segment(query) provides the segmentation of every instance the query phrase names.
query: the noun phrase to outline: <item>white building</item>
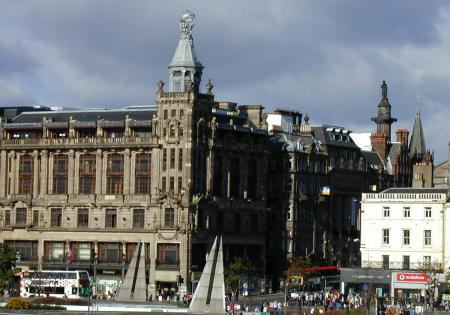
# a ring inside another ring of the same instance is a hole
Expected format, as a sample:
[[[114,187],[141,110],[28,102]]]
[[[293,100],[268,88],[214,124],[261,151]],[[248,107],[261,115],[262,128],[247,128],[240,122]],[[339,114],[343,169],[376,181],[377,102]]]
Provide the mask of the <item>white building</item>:
[[[379,193],[366,193],[362,195],[361,208],[361,267],[368,267],[390,269],[423,269],[426,263],[434,267],[449,267],[450,253],[450,242],[445,240],[450,232],[450,206],[447,202],[447,190],[434,188],[392,188]]]

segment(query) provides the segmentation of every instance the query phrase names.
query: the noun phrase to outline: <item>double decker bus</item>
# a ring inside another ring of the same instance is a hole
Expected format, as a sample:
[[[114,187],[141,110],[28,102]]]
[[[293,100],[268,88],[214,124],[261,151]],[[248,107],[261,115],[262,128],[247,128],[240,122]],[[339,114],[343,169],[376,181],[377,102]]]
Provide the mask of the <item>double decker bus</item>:
[[[85,271],[46,270],[40,271],[29,270],[21,272],[20,289],[20,296],[25,298],[37,296],[49,296],[63,298],[72,298],[76,299],[82,297],[87,297],[90,292],[89,273]]]

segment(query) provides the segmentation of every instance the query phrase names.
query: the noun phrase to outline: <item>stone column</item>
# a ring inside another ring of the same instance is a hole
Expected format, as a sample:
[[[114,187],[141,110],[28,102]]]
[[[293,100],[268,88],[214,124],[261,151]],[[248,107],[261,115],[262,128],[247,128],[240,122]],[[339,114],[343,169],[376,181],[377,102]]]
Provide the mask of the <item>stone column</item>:
[[[53,169],[54,163],[53,154],[49,154],[48,161],[48,179],[47,194],[52,194],[53,192]]]
[[[42,270],[43,265],[44,251],[44,240],[40,239],[39,241],[38,239],[38,269],[41,270]]]
[[[130,170],[130,181],[129,194],[131,195],[135,194],[135,179],[136,161],[136,157],[138,153],[139,152],[133,152],[131,153]]]
[[[129,149],[125,149],[123,157],[124,161],[124,179],[123,184],[124,182],[123,193],[124,195],[128,195],[130,191],[130,151]]]
[[[103,165],[101,172],[101,194],[106,194],[106,190],[107,182],[106,177],[108,165],[108,159],[107,161],[108,156],[106,152],[102,152],[102,167]]]
[[[75,195],[79,194],[79,169],[80,153],[76,152],[78,153],[75,153],[74,162],[74,173],[73,192]]]
[[[228,198],[230,198],[231,194],[231,178],[230,161],[231,157],[230,155],[226,155],[225,157],[224,155],[224,164],[223,162],[224,173],[223,180],[224,180],[222,188],[222,192],[225,187],[225,196]]]
[[[156,235],[152,235],[152,240],[149,247],[150,249],[149,257],[150,261],[149,278],[148,284],[149,282],[148,295],[152,295],[152,300],[155,301],[156,299],[156,285],[155,276],[156,270],[157,252],[156,243],[157,245],[156,239]]]
[[[10,180],[9,187],[9,194],[12,195],[16,194],[16,189],[15,191],[16,184],[15,186],[16,178],[16,163],[15,161],[16,155],[14,151],[11,151],[9,155],[9,160],[11,167],[10,173],[9,176]]]
[[[41,169],[40,178],[41,182],[40,187],[40,195],[42,196],[47,194],[48,176],[48,151],[46,150],[42,150],[40,154],[41,154]]]
[[[71,195],[74,193],[74,165],[75,167],[74,158],[74,150],[72,149],[70,149],[68,155],[68,194]]]
[[[122,263],[122,283],[124,280],[125,274],[126,256],[126,242],[122,241],[122,251],[121,255]],[[146,263],[144,262],[139,262],[142,263]],[[137,246],[139,246],[139,242],[138,244]],[[137,251],[137,247],[136,248]]]
[[[102,186],[102,151],[101,149],[97,149],[96,156],[96,177],[95,194],[99,195],[100,194],[103,192],[101,190]]]
[[[38,197],[39,193],[39,162],[38,155],[39,155],[37,150],[34,150],[32,155],[34,160],[33,165],[33,198],[34,198]]]
[[[5,150],[2,150],[0,154],[0,198],[2,198],[6,197],[6,193],[7,181],[8,177],[6,171],[7,159],[7,155]]]

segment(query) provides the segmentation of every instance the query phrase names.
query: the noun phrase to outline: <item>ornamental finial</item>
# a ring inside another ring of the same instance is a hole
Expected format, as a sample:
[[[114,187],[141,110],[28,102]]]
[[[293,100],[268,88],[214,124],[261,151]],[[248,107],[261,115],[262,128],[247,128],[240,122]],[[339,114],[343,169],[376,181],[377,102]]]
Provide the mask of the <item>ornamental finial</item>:
[[[195,16],[190,10],[186,10],[182,15],[180,21],[180,27],[182,34],[183,38],[184,37],[190,38],[192,34],[192,29],[194,25],[193,22]]]

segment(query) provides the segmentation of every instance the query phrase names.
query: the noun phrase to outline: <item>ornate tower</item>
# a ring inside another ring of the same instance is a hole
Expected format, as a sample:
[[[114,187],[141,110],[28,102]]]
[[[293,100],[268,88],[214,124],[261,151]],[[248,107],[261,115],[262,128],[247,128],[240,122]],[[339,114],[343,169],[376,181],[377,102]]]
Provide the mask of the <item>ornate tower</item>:
[[[181,37],[173,58],[169,66],[169,92],[186,92],[188,89],[188,81],[193,82],[193,91],[198,93],[200,85],[203,66],[198,59],[194,46],[192,34],[193,22],[195,16],[191,11],[187,10],[183,14],[180,20]]]
[[[387,94],[387,85],[384,80],[381,86],[382,94],[381,102],[378,105],[378,116],[371,119],[377,124],[377,133],[382,133],[386,135],[388,142],[391,142],[391,124],[397,121],[397,119],[391,117],[391,106],[388,99]]]

